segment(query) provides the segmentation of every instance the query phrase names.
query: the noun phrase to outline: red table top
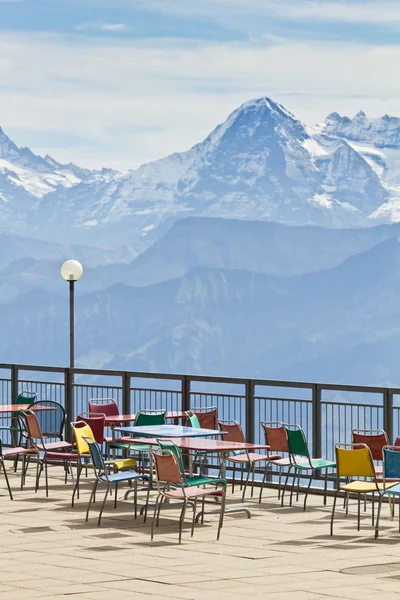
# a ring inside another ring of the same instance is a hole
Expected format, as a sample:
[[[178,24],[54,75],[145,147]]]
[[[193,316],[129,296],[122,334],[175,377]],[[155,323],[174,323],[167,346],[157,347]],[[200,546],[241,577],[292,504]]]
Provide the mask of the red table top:
[[[27,410],[31,405],[27,404],[9,404],[7,405],[0,405],[0,414],[4,414],[16,412],[23,410]],[[31,407],[32,410],[54,410],[54,407],[44,406],[39,406],[35,407]]]
[[[106,416],[105,421],[106,425],[116,424],[120,424],[126,422],[134,422],[136,418],[136,414],[126,414],[122,415]],[[179,411],[167,411],[166,416],[167,420],[175,419],[186,418],[186,413]]]
[[[171,438],[171,440],[181,449],[193,450],[207,452],[228,452],[238,450],[246,450],[251,451],[259,449],[263,449],[266,450],[270,448],[268,445],[246,443],[236,442],[232,442],[221,440],[198,438]],[[158,442],[156,438],[134,438],[124,437],[123,440],[132,442],[134,444],[153,445],[157,446]]]

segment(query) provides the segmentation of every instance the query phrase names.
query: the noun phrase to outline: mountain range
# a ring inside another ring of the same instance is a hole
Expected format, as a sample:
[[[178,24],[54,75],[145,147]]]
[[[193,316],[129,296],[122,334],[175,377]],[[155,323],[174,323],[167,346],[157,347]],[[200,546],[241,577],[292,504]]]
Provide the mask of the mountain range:
[[[400,143],[400,118],[386,116],[370,120],[361,111],[352,119],[333,113],[321,124],[308,128],[281,105],[266,97],[247,102],[236,110],[204,140],[190,149],[144,165],[137,169],[122,173],[107,169],[91,171],[72,164],[62,165],[48,156],[41,158],[26,148],[18,148],[0,128],[0,228],[5,231],[56,241],[98,244],[100,239],[107,244],[120,240],[127,241],[140,253],[174,222],[185,216],[202,216],[257,220],[270,220],[288,224],[313,224],[328,227],[356,227],[399,221],[400,170],[398,166]]]
[[[263,97],[240,106],[202,142],[188,150],[124,173],[108,169],[90,170],[35,155],[30,149],[17,147],[0,128],[0,362],[68,364],[68,290],[59,273],[60,263],[74,257],[84,264],[84,275],[76,287],[76,354],[78,366],[153,371],[187,372],[234,376],[400,385],[399,350],[400,217],[397,206],[400,181],[400,119],[394,117],[368,118],[361,112],[351,119],[332,112],[323,123],[308,128],[277,102]]]

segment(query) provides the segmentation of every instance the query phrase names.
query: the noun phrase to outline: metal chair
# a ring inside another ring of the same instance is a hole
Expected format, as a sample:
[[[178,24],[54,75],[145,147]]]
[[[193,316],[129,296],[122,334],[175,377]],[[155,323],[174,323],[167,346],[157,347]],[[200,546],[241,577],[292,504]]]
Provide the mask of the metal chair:
[[[357,494],[358,498],[358,507],[357,530],[360,531],[360,504],[361,496],[369,493],[373,493],[372,512],[372,525],[374,525],[374,493],[380,494],[385,484],[377,482],[375,468],[370,450],[366,444],[357,443],[359,444],[335,444],[336,465],[337,487],[333,503],[331,518],[330,535],[333,535],[333,525],[337,498],[340,491],[344,491],[346,494],[351,493]],[[341,483],[341,479],[349,480],[351,478],[356,478],[344,484]],[[368,481],[364,479],[372,479],[372,481]]]
[[[397,497],[400,498],[400,454],[398,445],[394,445],[392,446],[385,446],[383,449],[383,484],[380,493],[377,517],[375,529],[375,539],[377,539],[379,535],[379,524],[382,502],[384,495],[388,495],[389,501]],[[400,531],[400,510],[399,512],[399,533]]]
[[[43,469],[45,472],[46,494],[48,497],[48,461],[63,462],[65,470],[65,483],[67,480],[67,474],[69,469],[72,476],[71,463],[77,464],[79,460],[79,454],[71,452],[71,444],[65,441],[61,440],[54,442],[48,442],[45,438],[43,433],[36,413],[29,409],[22,411],[25,422],[29,445],[36,455],[37,461],[37,466],[35,492],[37,492],[39,487],[39,482]],[[25,478],[26,469],[29,463],[30,456],[29,455],[23,477]]]
[[[98,526],[100,526],[101,520],[107,497],[109,493],[111,485],[115,485],[115,492],[114,509],[117,505],[117,498],[118,484],[123,482],[134,483],[135,489],[134,499],[135,519],[137,516],[137,479],[149,481],[149,476],[144,474],[140,474],[132,470],[128,471],[121,471],[114,473],[110,473],[101,453],[100,447],[93,438],[85,437],[84,440],[87,444],[89,448],[93,468],[95,476],[95,480],[89,501],[86,514],[86,522],[88,521],[90,509],[95,496],[98,485],[100,483],[106,484],[107,487],[101,507],[98,519]],[[149,493],[149,486],[147,489],[147,497]]]
[[[64,437],[64,429],[66,418],[65,408],[58,402],[51,400],[40,400],[31,403],[28,409],[35,411],[36,416],[40,426],[40,428],[43,438],[52,439],[58,439],[63,441]]]
[[[82,470],[93,466],[89,462],[90,456],[90,450],[85,438],[93,438],[100,445],[99,441],[96,438],[89,422],[83,419],[70,424],[75,442],[76,449],[79,456],[79,460],[77,464],[77,475],[72,497],[72,508],[74,505],[74,498],[76,493],[79,500],[79,483]],[[127,459],[105,460],[106,467],[112,467],[115,471],[119,471],[128,468],[136,467],[136,461],[133,457]],[[96,419],[92,418],[90,422],[97,426]],[[100,433],[98,429],[97,433]]]
[[[336,463],[327,459],[319,458],[312,458],[309,452],[307,441],[303,429],[297,425],[284,425],[286,432],[288,443],[289,453],[291,465],[295,470],[293,478],[293,485],[290,496],[290,507],[292,504],[293,490],[296,474],[298,478],[297,487],[297,499],[299,492],[300,474],[304,471],[311,470],[311,474],[309,480],[304,499],[304,510],[306,510],[306,504],[308,495],[312,481],[316,476],[316,471],[320,469],[325,469],[324,504],[326,506],[327,486],[327,469],[336,467]],[[290,474],[289,470],[286,479],[281,498],[281,506],[283,506],[284,496]]]
[[[154,537],[154,527],[157,515],[157,526],[158,524],[160,511],[163,499],[172,500],[178,500],[183,502],[179,523],[179,544],[181,543],[182,537],[182,530],[188,502],[193,503],[193,515],[191,533],[193,537],[196,513],[197,500],[209,497],[221,498],[221,504],[219,522],[217,534],[217,541],[219,538],[224,516],[226,492],[226,486],[222,490],[208,489],[185,485],[178,462],[176,455],[170,450],[160,450],[152,451],[152,453],[157,475],[157,482],[158,494],[155,505],[151,529],[151,541]]]
[[[235,473],[236,465],[241,465],[241,488],[242,490],[244,467],[247,464],[248,470],[246,480],[243,487],[242,502],[244,501],[246,490],[251,472],[252,475],[251,497],[253,497],[255,473],[255,465],[259,462],[264,462],[269,460],[268,455],[263,455],[247,451],[249,450],[242,450],[238,451],[234,451],[233,456],[229,456],[227,460],[233,463],[233,471],[232,492],[234,492],[235,480]],[[241,425],[236,420],[220,421],[219,419],[218,423],[220,430],[227,432],[224,436],[224,441],[237,442],[245,443],[246,441]]]
[[[259,503],[261,503],[264,488],[267,477],[268,466],[277,466],[279,471],[278,494],[278,500],[280,499],[281,493],[281,489],[282,469],[287,466],[290,473],[291,465],[291,461],[289,456],[282,458],[280,454],[269,454],[273,452],[289,454],[289,450],[286,431],[282,422],[261,422],[265,438],[265,444],[269,446],[269,450],[267,450],[268,461],[265,465],[265,469],[259,497]]]

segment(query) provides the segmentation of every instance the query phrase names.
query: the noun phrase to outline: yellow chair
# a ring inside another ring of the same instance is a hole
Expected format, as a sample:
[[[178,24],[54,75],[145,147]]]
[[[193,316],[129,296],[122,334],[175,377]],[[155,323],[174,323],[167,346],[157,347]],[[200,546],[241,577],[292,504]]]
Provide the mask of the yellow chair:
[[[372,493],[373,497],[372,502],[372,525],[374,525],[374,495],[376,492],[380,496],[383,490],[384,484],[377,481],[374,464],[370,450],[366,444],[359,443],[355,444],[335,444],[337,479],[337,488],[334,499],[331,520],[330,535],[333,535],[333,524],[337,497],[340,491],[356,494],[358,495],[358,513],[357,530],[360,531],[360,507],[361,495]],[[341,484],[340,480],[345,478],[349,483]]]
[[[74,437],[76,448],[79,458],[77,469],[77,476],[72,497],[72,506],[74,506],[74,500],[76,492],[79,499],[79,482],[82,469],[93,466],[88,462],[90,459],[90,450],[87,442],[84,438],[89,438],[93,439],[94,437],[91,427],[84,420],[71,423],[71,427]],[[127,459],[106,460],[105,464],[114,468],[115,471],[119,471],[128,468],[136,467],[136,460],[133,458],[125,458]],[[116,504],[116,497],[115,499],[115,506]]]

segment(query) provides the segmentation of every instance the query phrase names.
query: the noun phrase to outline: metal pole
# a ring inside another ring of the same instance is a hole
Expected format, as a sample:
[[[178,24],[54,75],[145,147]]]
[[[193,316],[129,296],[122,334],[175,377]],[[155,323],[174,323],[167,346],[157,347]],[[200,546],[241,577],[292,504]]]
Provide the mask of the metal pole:
[[[70,293],[70,368],[74,368],[74,329],[74,287],[75,281],[69,281]]]

